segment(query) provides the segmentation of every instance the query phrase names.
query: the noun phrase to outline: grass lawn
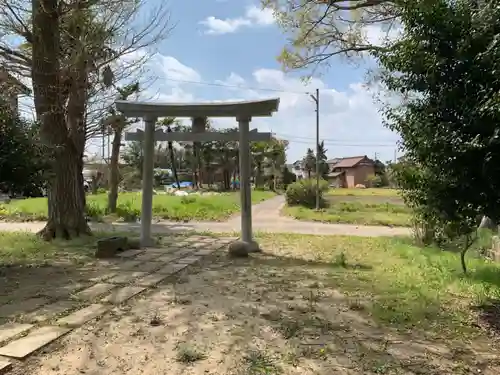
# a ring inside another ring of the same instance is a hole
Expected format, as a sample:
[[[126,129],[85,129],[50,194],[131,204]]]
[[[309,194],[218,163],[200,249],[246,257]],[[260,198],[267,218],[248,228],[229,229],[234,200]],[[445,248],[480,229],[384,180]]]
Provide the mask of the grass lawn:
[[[490,313],[500,297],[500,265],[472,256],[468,259],[470,272],[466,277],[461,273],[458,255],[432,248],[417,248],[408,239],[264,234],[256,236],[264,251],[247,259],[231,259],[222,251],[208,257],[203,263],[159,284],[156,288],[114,309],[112,314],[86,326],[86,330],[75,330],[54,349],[35,359],[29,373],[40,375],[57,363],[59,373],[70,373],[76,363],[70,360],[81,350],[94,352],[105,346],[110,350],[99,352],[99,361],[80,361],[80,372],[91,373],[105,367],[108,372],[129,375],[136,373],[137,358],[147,358],[143,374],[180,373],[188,366],[194,374],[215,373],[223,375],[320,374],[385,375],[500,374],[499,347],[494,338],[499,334],[498,315]],[[73,254],[83,254],[77,270],[94,270],[96,265],[81,267],[92,241],[43,243],[30,233],[3,233],[0,238],[0,262],[42,262],[46,266],[25,268],[22,275],[11,276],[22,271],[12,267],[0,269],[8,283],[2,292],[10,298],[27,298],[26,291],[42,293],[29,285],[37,283],[50,290],[83,281],[69,271],[54,273],[64,259]],[[26,272],[45,272],[53,275],[43,280]]]
[[[334,189],[330,189],[327,193],[328,195],[339,196],[361,196],[366,197],[364,196],[387,197],[399,197],[398,189],[382,188],[367,188],[363,189],[355,188],[336,188]]]
[[[234,192],[217,195],[194,195],[186,197],[180,197],[162,194],[154,195],[153,200],[153,215],[158,218],[167,220],[182,221],[196,220],[201,221],[222,221],[240,211],[240,197],[239,192]],[[6,220],[30,220],[43,221],[47,219],[47,198],[30,198],[22,200],[14,200],[7,204],[0,204],[0,218]],[[133,221],[140,216],[141,202],[141,193],[123,193],[119,195],[117,213],[119,217],[128,221]],[[106,215],[107,199],[106,193],[96,195],[87,195],[88,214],[92,217],[100,220]],[[257,203],[275,196],[274,192],[253,190],[252,195],[252,203]]]
[[[326,207],[320,211],[299,206],[285,207],[283,211],[285,214],[299,220],[310,221],[316,221],[328,223],[342,223],[364,225],[401,226],[405,227],[410,226],[411,214],[411,210],[406,207],[395,189],[332,189],[325,195]]]

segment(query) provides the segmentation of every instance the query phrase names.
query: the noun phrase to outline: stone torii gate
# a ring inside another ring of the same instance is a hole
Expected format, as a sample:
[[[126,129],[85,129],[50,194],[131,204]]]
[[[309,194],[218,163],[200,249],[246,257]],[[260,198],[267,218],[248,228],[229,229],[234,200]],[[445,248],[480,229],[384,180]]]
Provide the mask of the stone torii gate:
[[[252,117],[269,117],[279,109],[279,97],[267,100],[255,101],[204,103],[151,103],[143,102],[115,101],[116,109],[128,117],[142,118],[145,123],[145,130],[125,134],[125,140],[143,141],[143,172],[142,195],[141,224],[141,246],[151,246],[153,242],[151,234],[153,187],[154,155],[154,141],[198,142],[219,141],[239,141],[239,155],[241,210],[241,239],[248,247],[249,251],[259,251],[258,244],[253,240],[252,227],[251,192],[250,180],[251,174],[250,141],[266,141],[271,139],[271,133],[261,133],[254,130],[250,131],[249,126]],[[165,132],[161,130],[155,130],[155,124],[158,118],[164,117],[192,117],[192,132],[188,133],[178,132]],[[205,126],[207,117],[234,117],[238,121],[239,131],[235,133],[211,132],[206,132]]]

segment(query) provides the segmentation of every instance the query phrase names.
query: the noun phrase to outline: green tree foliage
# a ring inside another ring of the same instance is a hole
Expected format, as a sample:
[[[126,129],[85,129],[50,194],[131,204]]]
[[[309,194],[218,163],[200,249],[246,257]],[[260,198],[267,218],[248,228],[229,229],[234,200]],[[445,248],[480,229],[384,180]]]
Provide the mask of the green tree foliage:
[[[348,57],[361,56],[362,52],[380,51],[386,48],[384,40],[393,30],[398,18],[398,8],[393,0],[327,0],[323,1],[313,0],[261,0],[263,5],[273,10],[279,25],[287,35],[288,44],[284,47],[278,59],[286,70],[307,69],[310,73],[319,68],[328,68],[332,58],[338,55]],[[375,31],[380,38],[369,38],[369,34]]]
[[[478,217],[483,214],[498,222],[500,218],[500,152],[500,100],[498,94],[500,90],[500,46],[498,42],[500,34],[500,9],[495,1],[483,2],[479,8],[474,1],[460,0],[452,2],[445,0],[398,1],[404,32],[403,37],[392,45],[389,53],[375,53],[383,69],[382,78],[385,85],[403,99],[401,105],[387,109],[388,126],[399,133],[405,150],[406,167],[395,170],[406,201],[418,212],[427,228],[431,228],[430,238],[452,240],[465,237],[465,245],[462,251],[462,263],[465,272],[465,252],[473,240]]]
[[[4,106],[0,106],[0,188],[6,192],[17,193],[29,195],[40,195],[41,191],[44,186],[44,171],[46,167],[42,152],[37,138],[38,134],[38,127],[34,124],[22,119]]]
[[[316,157],[313,150],[309,147],[306,152],[306,154],[303,160],[303,169],[306,171],[308,179],[312,178],[311,177],[312,172],[315,171],[316,167]]]
[[[321,141],[318,146],[318,149],[317,156],[319,160],[319,173],[321,177],[326,179],[329,172],[329,167],[327,163],[327,157],[326,153],[327,151],[324,144],[324,141]],[[316,165],[314,169],[316,173]]]

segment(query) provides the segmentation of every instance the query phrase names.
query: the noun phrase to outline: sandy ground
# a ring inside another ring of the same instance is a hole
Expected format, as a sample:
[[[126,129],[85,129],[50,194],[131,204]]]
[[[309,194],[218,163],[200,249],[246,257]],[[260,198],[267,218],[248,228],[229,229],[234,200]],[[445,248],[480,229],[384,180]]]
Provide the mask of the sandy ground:
[[[76,330],[16,367],[13,374],[48,375],[78,374],[171,375],[189,374],[198,375],[265,375],[282,374],[311,375],[316,374],[335,375],[405,374],[410,375],[477,374],[492,375],[500,373],[500,353],[480,339],[471,343],[442,342],[438,340],[429,341],[417,330],[406,335],[376,324],[363,312],[362,305],[350,300],[337,290],[328,278],[327,265],[274,255],[258,255],[251,259],[231,260],[221,253],[205,260],[204,264],[191,269],[163,283],[114,310],[109,314]]]

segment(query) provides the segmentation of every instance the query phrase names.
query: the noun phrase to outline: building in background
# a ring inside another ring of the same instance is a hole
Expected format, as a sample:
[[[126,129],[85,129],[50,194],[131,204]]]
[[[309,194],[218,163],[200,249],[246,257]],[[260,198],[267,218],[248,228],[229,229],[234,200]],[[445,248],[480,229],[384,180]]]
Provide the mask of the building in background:
[[[332,159],[328,161],[330,168],[330,172],[327,176],[331,186],[342,188],[352,188],[361,185],[370,186],[370,179],[375,175],[376,169],[375,162],[365,155],[363,156],[358,156]]]

